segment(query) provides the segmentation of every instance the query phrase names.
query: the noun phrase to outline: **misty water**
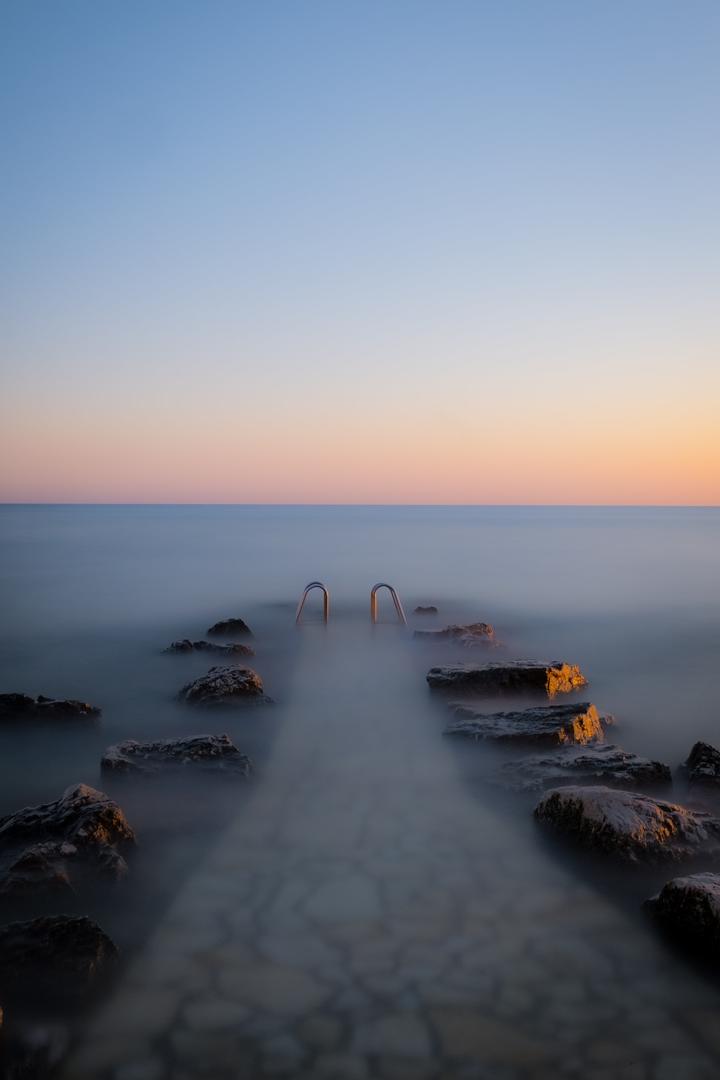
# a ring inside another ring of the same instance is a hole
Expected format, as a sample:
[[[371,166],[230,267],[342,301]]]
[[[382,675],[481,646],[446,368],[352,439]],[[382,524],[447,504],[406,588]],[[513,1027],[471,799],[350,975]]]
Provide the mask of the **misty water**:
[[[720,651],[720,512],[712,509],[379,507],[5,507],[0,510],[0,690],[82,699],[103,707],[99,722],[0,728],[0,814],[52,799],[79,780],[105,790],[122,805],[139,838],[126,882],[95,889],[62,908],[92,915],[122,947],[123,966],[108,1007],[70,1018],[76,1055],[67,1076],[191,1076],[546,1076],[705,1077],[717,1072],[720,995],[712,972],[659,936],[639,908],[673,870],[620,871],[541,836],[532,819],[533,795],[506,791],[491,781],[509,752],[443,738],[448,701],[428,692],[424,676],[430,666],[478,656],[446,643],[412,640],[412,628],[482,620],[493,623],[502,645],[491,658],[563,659],[579,664],[591,684],[581,696],[617,718],[613,742],[677,768],[697,739],[719,742],[715,692]],[[256,765],[249,781],[169,778],[132,783],[100,776],[99,755],[112,742],[226,731]],[[257,655],[247,663],[262,675],[273,706],[198,712],[177,701],[178,688],[216,662],[207,657],[162,654],[174,638],[201,639],[214,621],[237,615],[250,623]],[[392,582],[403,600],[411,629],[398,626],[386,597],[379,626],[369,624],[369,590],[376,580]],[[322,626],[317,593],[308,602],[304,626],[294,626],[294,610],[305,583],[318,577],[331,591],[331,621]],[[39,898],[23,905],[22,916],[58,909]],[[417,604],[437,604],[437,620],[411,615]],[[131,1008],[139,992],[148,998],[139,1021]],[[194,942],[203,963],[188,956]]]

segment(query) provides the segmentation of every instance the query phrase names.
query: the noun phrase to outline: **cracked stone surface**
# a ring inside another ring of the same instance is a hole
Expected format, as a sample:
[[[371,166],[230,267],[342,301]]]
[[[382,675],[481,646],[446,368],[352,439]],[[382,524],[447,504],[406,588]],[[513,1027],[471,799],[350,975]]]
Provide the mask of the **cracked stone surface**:
[[[574,1077],[595,1080],[710,1080],[718,1075],[720,992],[675,960],[637,913],[631,917],[548,855],[528,825],[477,799],[460,778],[453,750],[442,736],[446,705],[425,691],[423,675],[392,626],[373,638],[378,690],[371,710],[367,693],[355,694],[353,680],[368,679],[353,663],[351,631],[345,626],[339,642],[331,630],[302,632],[292,697],[266,771],[194,876],[185,883],[144,949],[133,959],[116,991],[91,1019],[63,1072],[64,1080],[177,1080],[282,1077],[352,1080],[511,1080]],[[396,697],[386,701],[381,688],[394,680]]]

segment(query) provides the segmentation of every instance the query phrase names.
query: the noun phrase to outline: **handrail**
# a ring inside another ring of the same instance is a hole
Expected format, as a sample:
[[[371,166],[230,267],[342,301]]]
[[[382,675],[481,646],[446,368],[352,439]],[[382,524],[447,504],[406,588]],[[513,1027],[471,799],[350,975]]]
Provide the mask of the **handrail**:
[[[325,623],[328,623],[329,614],[330,596],[329,591],[325,585],[319,581],[311,581],[305,588],[297,608],[295,623],[299,623],[308,594],[314,589],[320,589],[323,594],[323,618]]]
[[[372,588],[370,596],[370,614],[372,623],[377,623],[377,592],[381,589],[385,588],[389,591],[400,623],[406,626],[407,620],[400,599],[394,587],[384,582],[380,582],[375,584]]]

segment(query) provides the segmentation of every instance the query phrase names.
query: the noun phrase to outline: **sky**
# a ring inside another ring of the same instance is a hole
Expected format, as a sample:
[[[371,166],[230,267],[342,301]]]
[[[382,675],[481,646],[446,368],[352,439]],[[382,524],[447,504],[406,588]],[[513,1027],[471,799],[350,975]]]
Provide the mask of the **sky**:
[[[0,502],[719,504],[720,490],[720,4],[712,0],[146,0],[0,0]]]

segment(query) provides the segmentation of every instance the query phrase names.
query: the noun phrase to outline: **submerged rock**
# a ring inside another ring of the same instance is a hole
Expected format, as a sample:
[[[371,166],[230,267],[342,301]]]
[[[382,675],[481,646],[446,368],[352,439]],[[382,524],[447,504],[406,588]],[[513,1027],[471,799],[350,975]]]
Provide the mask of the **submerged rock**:
[[[174,641],[164,652],[169,653],[187,653],[204,651],[226,656],[254,656],[255,652],[251,647],[240,643],[221,644],[203,641],[192,641],[188,639]]]
[[[49,996],[61,1002],[84,997],[94,990],[98,982],[116,965],[118,949],[97,923],[88,918],[60,915],[0,925],[0,999],[5,1001]]]
[[[101,715],[101,709],[81,701],[70,699],[55,699],[40,695],[36,698],[20,693],[0,694],[0,720],[51,719],[93,719]]]
[[[720,751],[711,745],[700,741],[695,743],[686,762],[683,767],[687,775],[688,783],[692,785],[715,787],[720,788]]]
[[[55,1074],[56,1070],[66,1055],[70,1042],[70,1032],[66,1024],[41,1021],[30,1021],[10,1022],[0,1041],[0,1075],[6,1080],[41,1080]]]
[[[665,884],[659,894],[645,901],[644,906],[656,920],[672,933],[692,945],[701,946],[703,951],[716,958],[720,957],[720,874],[706,872],[673,879]]]
[[[108,747],[101,760],[102,770],[139,775],[155,775],[167,769],[191,767],[195,769],[208,770],[242,776],[250,775],[251,760],[235,746],[227,734],[217,735],[204,735],[145,743],[130,740]]]
[[[709,815],[639,793],[603,787],[572,786],[551,791],[541,799],[534,811],[537,820],[561,832],[582,845],[609,854],[615,854],[632,861],[651,861],[686,857],[710,848],[720,849],[720,820]]]
[[[577,665],[570,665],[561,661],[546,662],[530,661],[509,661],[501,664],[491,663],[478,665],[472,664],[458,664],[432,668],[425,678],[432,689],[455,690],[493,694],[501,693],[540,692],[553,696],[559,692],[565,693],[588,684]]]
[[[421,615],[433,615],[438,614],[438,608],[433,605],[418,605],[414,610],[414,614]]]
[[[606,744],[580,748],[569,746],[547,756],[536,755],[514,762],[507,763],[500,771],[501,780],[513,787],[528,790],[536,790],[560,783],[601,784],[636,787],[656,787],[672,783],[671,769],[666,765],[625,751],[616,745]]]
[[[582,744],[604,740],[604,729],[613,722],[610,716],[600,716],[594,704],[585,703],[542,706],[523,710],[485,714],[461,705],[452,706],[458,719],[449,724],[444,733],[449,736],[458,736],[475,740],[524,741],[555,744]]]
[[[473,624],[463,625],[450,625],[442,629],[420,630],[414,630],[414,637],[422,639],[437,640],[450,640],[465,646],[472,646],[476,645],[493,646],[498,644],[495,637],[495,631],[492,625],[484,622],[478,622]]]
[[[250,668],[213,667],[207,674],[187,684],[181,690],[180,697],[188,703],[209,705],[220,704],[238,704],[244,701],[259,700],[270,700],[264,697],[262,678]]]
[[[240,618],[229,618],[231,619],[222,620],[210,627],[206,633],[210,636],[220,636],[224,635],[231,636],[253,636],[252,632],[246,623]]]
[[[66,790],[60,799],[50,803],[22,809],[0,820],[0,894],[6,895],[52,888],[73,889],[80,878],[89,870],[116,879],[125,875],[127,866],[119,850],[135,842],[134,833],[120,807],[103,793],[82,783]]]

